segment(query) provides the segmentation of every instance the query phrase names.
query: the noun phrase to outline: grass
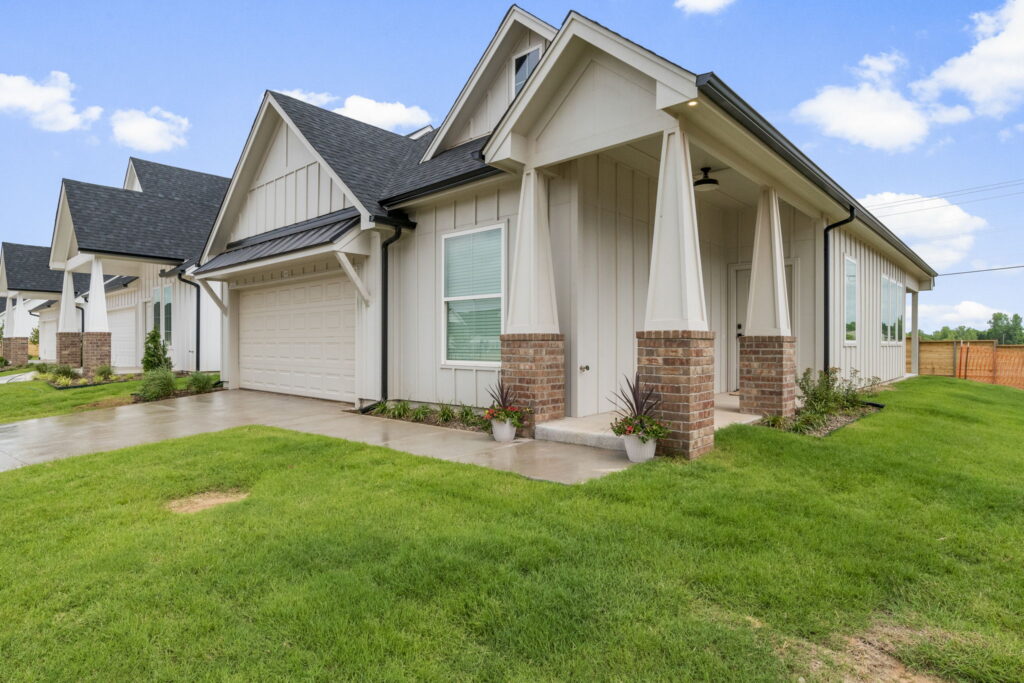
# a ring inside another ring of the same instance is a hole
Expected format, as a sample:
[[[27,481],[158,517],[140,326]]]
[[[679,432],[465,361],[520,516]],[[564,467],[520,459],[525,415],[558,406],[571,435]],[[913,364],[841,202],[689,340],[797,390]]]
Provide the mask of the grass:
[[[256,426],[19,469],[0,476],[0,679],[536,679],[811,680],[836,676],[826,656],[823,670],[811,666],[819,647],[841,650],[844,639],[882,625],[904,627],[915,636],[891,644],[891,652],[910,667],[953,679],[1024,680],[1024,464],[1024,392],[940,378],[919,378],[880,395],[887,408],[823,439],[741,425],[718,432],[716,451],[698,462],[656,461],[579,486],[563,486],[339,440]],[[250,492],[248,499],[185,516],[165,510],[168,501],[212,490]]]
[[[130,402],[132,393],[137,391],[142,381],[135,380],[126,382],[118,382],[97,386],[58,390],[41,381],[19,382],[0,385],[0,423],[5,423],[63,414],[96,408],[110,407]],[[178,378],[177,383],[179,388],[184,388],[188,378]]]
[[[0,371],[0,376],[7,376],[11,375],[20,374],[32,371],[35,368],[29,367],[23,367],[11,370]]]

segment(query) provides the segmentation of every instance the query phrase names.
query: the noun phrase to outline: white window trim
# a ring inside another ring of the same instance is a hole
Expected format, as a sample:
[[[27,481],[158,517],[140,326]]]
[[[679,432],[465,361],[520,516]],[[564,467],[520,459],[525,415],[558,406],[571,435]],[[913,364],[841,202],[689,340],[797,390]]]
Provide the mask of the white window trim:
[[[844,346],[851,347],[857,346],[862,333],[862,327],[860,323],[862,318],[861,313],[860,278],[859,264],[856,258],[848,254],[844,253],[843,257],[842,278],[842,289],[843,293],[842,300],[843,304],[842,309],[843,314],[840,325]],[[852,341],[847,338],[846,319],[847,305],[846,266],[847,261],[852,262],[855,268],[856,295],[855,310],[855,337]]]
[[[886,288],[884,283],[888,280],[890,288],[893,288],[897,295],[889,305],[896,305],[894,323],[895,327],[892,333],[894,337],[898,336],[898,331],[900,318],[905,317],[906,295],[906,288],[904,283],[901,283],[889,275],[884,274],[880,277],[882,282],[879,302],[881,302]],[[888,347],[903,346],[905,339],[905,329],[903,338],[896,338],[889,340],[882,338],[881,341],[882,346]],[[880,306],[880,321],[883,313],[884,308]],[[881,336],[881,323],[878,330]]]
[[[538,50],[538,64],[534,67],[534,71],[539,65],[544,53],[544,49],[543,45],[535,45],[512,55],[509,63],[510,75],[510,101],[514,100],[518,95],[515,88],[515,80],[516,74],[515,63],[518,58]],[[528,76],[527,81],[530,80]],[[530,75],[532,76],[532,71]]]
[[[501,361],[465,361],[448,359],[447,310],[447,302],[493,298],[501,298],[501,325],[499,334],[503,334],[505,327],[507,285],[506,281],[507,221],[470,228],[456,230],[442,235],[440,291],[441,295],[440,318],[441,352],[440,367],[444,369],[500,369]],[[501,255],[500,259],[501,271],[500,279],[501,289],[499,294],[472,296],[446,297],[444,288],[446,280],[446,241],[450,238],[496,229],[501,231]]]
[[[145,327],[144,339],[152,329],[150,317],[153,313],[152,306],[154,299],[152,295],[154,289],[159,289],[160,293],[160,312],[161,316],[160,325],[160,332],[161,338],[168,346],[169,350],[173,348],[173,340],[174,312],[175,308],[174,299],[174,288],[173,284],[162,285],[158,284],[150,287],[150,296],[142,300],[146,308],[146,315],[143,324]],[[167,302],[171,304],[172,314],[172,331],[169,339],[166,334],[166,323],[165,319]],[[164,295],[169,292],[166,288],[170,288],[168,301],[164,299]]]

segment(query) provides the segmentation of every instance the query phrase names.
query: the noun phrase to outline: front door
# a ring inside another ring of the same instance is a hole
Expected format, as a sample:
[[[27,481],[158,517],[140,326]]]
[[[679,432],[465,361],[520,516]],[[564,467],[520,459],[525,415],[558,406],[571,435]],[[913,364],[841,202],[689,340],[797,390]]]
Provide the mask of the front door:
[[[739,389],[739,339],[745,332],[745,328],[749,294],[751,270],[749,265],[743,265],[735,268],[734,283],[732,290],[732,310],[733,332],[730,336],[730,362],[729,385],[731,392]],[[794,335],[797,328],[797,312],[794,306],[794,296],[793,263],[787,262],[786,267],[786,283],[791,326]]]

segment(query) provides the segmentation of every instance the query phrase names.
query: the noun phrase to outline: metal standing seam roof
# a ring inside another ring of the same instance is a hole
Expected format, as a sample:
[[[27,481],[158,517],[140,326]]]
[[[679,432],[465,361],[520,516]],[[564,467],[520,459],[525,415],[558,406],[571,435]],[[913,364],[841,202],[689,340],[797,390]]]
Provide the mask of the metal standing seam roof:
[[[61,293],[63,289],[63,271],[53,270],[49,268],[50,248],[44,246],[26,245],[4,242],[0,247],[3,251],[5,272],[9,289],[15,291],[31,291]],[[76,273],[72,276],[76,295],[88,289],[89,275],[82,273]]]
[[[357,209],[351,207],[341,211],[280,228],[248,238],[230,243],[225,251],[212,258],[195,271],[200,274],[330,243],[360,224],[361,217]]]

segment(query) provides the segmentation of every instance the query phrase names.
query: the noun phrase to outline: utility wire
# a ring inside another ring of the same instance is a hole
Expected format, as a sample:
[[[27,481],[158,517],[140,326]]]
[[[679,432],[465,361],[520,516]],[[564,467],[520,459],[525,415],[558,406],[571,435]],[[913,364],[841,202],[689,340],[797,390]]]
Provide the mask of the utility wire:
[[[944,205],[940,206],[926,207],[891,213],[883,213],[876,216],[882,218],[938,209],[949,208],[949,205]],[[1024,191],[1016,192],[973,199],[956,203],[954,206],[959,206],[972,203],[1020,195],[1024,194]]]
[[[929,195],[897,200],[870,205],[868,209],[882,209],[916,203],[925,202],[952,196],[959,196],[965,194],[970,194],[993,189],[1003,189],[1010,186],[1024,184],[1024,179],[1019,179],[971,187]]]
[[[998,267],[984,269],[938,274],[937,277],[948,276],[989,272],[1024,268],[1024,264],[1021,265]]]

